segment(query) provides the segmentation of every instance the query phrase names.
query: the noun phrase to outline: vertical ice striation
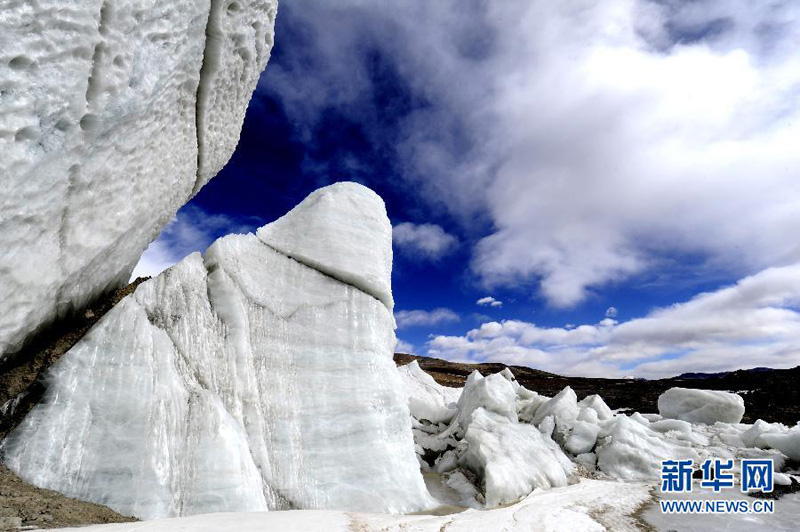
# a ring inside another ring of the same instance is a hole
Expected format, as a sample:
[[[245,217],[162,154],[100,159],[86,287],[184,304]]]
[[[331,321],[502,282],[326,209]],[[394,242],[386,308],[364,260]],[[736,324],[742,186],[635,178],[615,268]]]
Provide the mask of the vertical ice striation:
[[[224,165],[237,143],[246,107],[271,50],[276,0],[43,0],[35,2],[0,0],[0,177],[0,302],[0,361],[16,351],[44,324],[86,304],[105,291],[127,281],[140,255],[181,206]]]
[[[312,508],[400,512],[419,510],[432,504],[416,461],[406,394],[391,356],[395,341],[391,311],[373,295],[293,259],[249,235],[230,235],[215,242],[204,255],[194,254],[156,278],[144,283],[110,313],[48,372],[48,394],[3,445],[4,461],[26,481],[75,497],[103,503],[120,512],[146,518],[219,511]],[[333,199],[353,208],[337,221],[345,235],[359,230],[375,246],[387,246],[371,256],[391,258],[390,243],[379,240],[389,224],[381,198],[358,184],[340,183],[314,193],[322,206]],[[350,250],[364,262],[363,244],[332,235],[325,243],[333,257],[344,259]],[[313,228],[294,221],[299,241]],[[361,262],[359,267],[371,274],[381,265]],[[325,251],[315,242],[314,254],[321,260]]]

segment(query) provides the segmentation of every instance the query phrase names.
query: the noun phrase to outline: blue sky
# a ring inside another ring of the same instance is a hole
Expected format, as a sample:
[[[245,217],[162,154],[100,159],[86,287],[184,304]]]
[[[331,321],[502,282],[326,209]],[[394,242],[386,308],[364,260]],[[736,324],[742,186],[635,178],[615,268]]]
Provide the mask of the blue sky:
[[[345,179],[368,185],[383,197],[396,234],[393,282],[400,349],[458,360],[519,363],[565,374],[650,377],[757,366],[790,367],[800,363],[800,243],[800,115],[796,107],[800,77],[794,58],[800,42],[800,9],[791,3],[700,0],[696,2],[624,0],[547,2],[427,1],[391,2],[290,0],[280,5],[272,57],[249,106],[238,148],[225,169],[198,193],[146,253],[136,272],[155,273],[222,235],[254,229],[281,216],[315,188]]]

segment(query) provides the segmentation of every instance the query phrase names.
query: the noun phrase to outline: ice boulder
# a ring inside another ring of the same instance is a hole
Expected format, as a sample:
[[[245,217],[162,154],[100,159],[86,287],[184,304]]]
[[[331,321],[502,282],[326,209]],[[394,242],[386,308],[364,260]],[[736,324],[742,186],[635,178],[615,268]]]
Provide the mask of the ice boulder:
[[[659,396],[658,402],[659,414],[665,418],[676,419],[696,423],[711,425],[717,422],[734,423],[740,423],[746,409],[742,397],[736,394],[722,391],[679,388],[671,388]]]
[[[766,432],[761,434],[761,440],[770,447],[779,451],[794,461],[800,461],[800,428],[796,427],[794,429],[785,433],[771,432]]]
[[[420,368],[416,360],[415,360],[410,363],[400,367],[399,371],[409,398],[409,405],[412,416],[418,420],[426,420],[432,423],[450,423],[457,413],[456,404],[461,394],[461,389],[445,387],[439,384],[428,374]]]
[[[552,438],[561,445],[565,445],[567,440],[580,412],[577,402],[577,397],[574,391],[568,385],[554,397],[537,409],[531,421],[535,425],[539,425],[545,420],[552,417],[553,423]]]
[[[511,370],[507,367],[497,373],[507,379],[512,385],[515,391],[519,393],[521,386],[517,381],[515,376]],[[531,392],[523,392],[524,395]]]
[[[613,412],[599,395],[594,394],[586,397],[578,403],[579,407],[593,409],[597,414],[598,420],[607,420],[613,418]]]
[[[47,394],[2,446],[4,462],[27,481],[74,497],[101,503],[127,515],[150,518],[208,512],[311,508],[399,512],[417,511],[432,504],[416,460],[406,393],[392,358],[395,342],[392,313],[374,295],[292,259],[250,234],[221,237],[202,257],[195,253],[161,275],[146,282],[111,311],[47,373]],[[379,234],[388,223],[381,198],[356,184],[339,182],[316,195],[356,198],[348,221],[368,234],[371,227]],[[327,240],[332,255],[345,256],[350,240]]]
[[[19,350],[40,328],[127,281],[142,252],[192,195],[225,164],[236,146],[248,102],[271,52],[277,0],[173,0],[43,0],[35,2],[5,2],[0,19],[0,114],[0,176],[0,250],[0,362]]]
[[[538,393],[529,391],[523,387],[520,387],[517,391],[518,401],[517,399],[518,419],[521,421],[531,423],[540,407],[548,402],[551,398],[546,396],[540,395]]]
[[[534,489],[566,486],[573,469],[572,463],[555,443],[531,425],[511,422],[505,416],[479,408],[473,412],[464,440],[467,444],[467,451],[460,457],[460,462],[474,472],[482,482],[486,508],[514,502],[527,495]]]
[[[516,393],[511,382],[499,373],[484,377],[476,370],[471,373],[466,382],[461,395],[457,404],[458,412],[458,423],[462,429],[466,429],[471,422],[473,412],[481,408],[515,422],[517,421],[516,404]]]
[[[578,455],[588,453],[594,448],[597,438],[597,436],[601,429],[598,425],[585,421],[577,421],[567,439],[565,445],[565,449],[574,455]]]
[[[661,460],[689,459],[699,460],[698,454],[692,449],[666,441],[660,434],[641,424],[625,416],[617,416],[598,433],[598,443],[596,451],[598,469],[615,478],[626,480],[650,480],[659,478]]]
[[[598,426],[601,422],[596,411],[590,408],[581,408],[577,417],[577,421],[584,421]]]
[[[568,385],[564,389],[538,409],[532,419],[532,423],[537,425],[545,418],[552,415],[556,418],[556,421],[562,420],[568,422],[576,419],[579,413],[579,409],[577,403],[577,397],[574,391]]]
[[[770,446],[763,438],[764,435],[770,433],[781,433],[786,431],[786,429],[783,425],[777,424],[771,424],[759,419],[748,429],[741,434],[741,438],[744,445],[748,447],[765,448]]]

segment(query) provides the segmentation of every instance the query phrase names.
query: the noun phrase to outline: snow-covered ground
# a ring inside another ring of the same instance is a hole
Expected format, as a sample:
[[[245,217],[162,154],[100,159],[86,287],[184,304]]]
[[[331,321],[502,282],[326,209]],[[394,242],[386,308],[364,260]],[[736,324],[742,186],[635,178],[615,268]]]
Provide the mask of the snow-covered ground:
[[[471,509],[445,515],[395,515],[312,510],[254,513],[223,513],[132,523],[92,526],[80,529],[89,532],[171,532],[177,531],[214,532],[221,530],[234,530],[241,532],[270,530],[363,532],[372,531],[437,532],[441,530],[486,532],[495,530],[518,531],[564,531],[583,532],[609,530],[619,531],[636,530],[636,521],[631,515],[643,503],[649,499],[649,487],[643,483],[623,483],[583,479],[580,483],[567,487],[536,491],[515,505],[486,511]]]
[[[674,530],[682,532],[708,532],[722,530],[730,532],[777,531],[796,531],[800,526],[800,494],[796,493],[787,495],[775,502],[774,513],[737,515],[731,514],[703,514],[681,515],[662,513],[659,504],[649,505],[641,514],[643,519],[658,530]],[[747,501],[752,504],[754,499],[735,490],[726,491],[718,494],[705,490],[696,490],[690,494],[659,494],[658,497],[667,500],[674,499]]]
[[[428,513],[441,515],[393,515],[314,510],[238,513],[222,513],[131,523],[89,526],[81,529],[90,532],[171,532],[175,531],[214,532],[221,530],[244,532],[271,530],[288,530],[300,532],[342,531],[421,532],[446,530],[451,532],[532,531],[542,532],[619,531],[656,529],[661,531],[704,532],[720,530],[735,532],[797,530],[797,520],[800,515],[800,494],[788,495],[776,502],[774,514],[746,515],[664,515],[651,495],[652,485],[648,483],[582,479],[579,483],[561,488],[537,490],[514,505],[490,510],[461,509],[451,506],[444,506]],[[688,496],[662,495],[670,500],[676,498],[747,500],[747,496],[738,493],[715,495],[711,492],[696,492]],[[433,495],[441,495],[438,491],[432,490]]]

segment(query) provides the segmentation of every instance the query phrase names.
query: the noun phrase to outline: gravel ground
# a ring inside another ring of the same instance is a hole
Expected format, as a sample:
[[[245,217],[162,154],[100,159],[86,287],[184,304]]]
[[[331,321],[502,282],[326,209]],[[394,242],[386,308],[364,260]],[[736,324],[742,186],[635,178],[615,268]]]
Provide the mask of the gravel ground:
[[[54,491],[38,488],[25,483],[6,467],[0,464],[0,531],[16,530],[20,527],[29,528],[54,528],[109,523],[131,522],[137,519],[118,514],[107,507],[66,497]]]

